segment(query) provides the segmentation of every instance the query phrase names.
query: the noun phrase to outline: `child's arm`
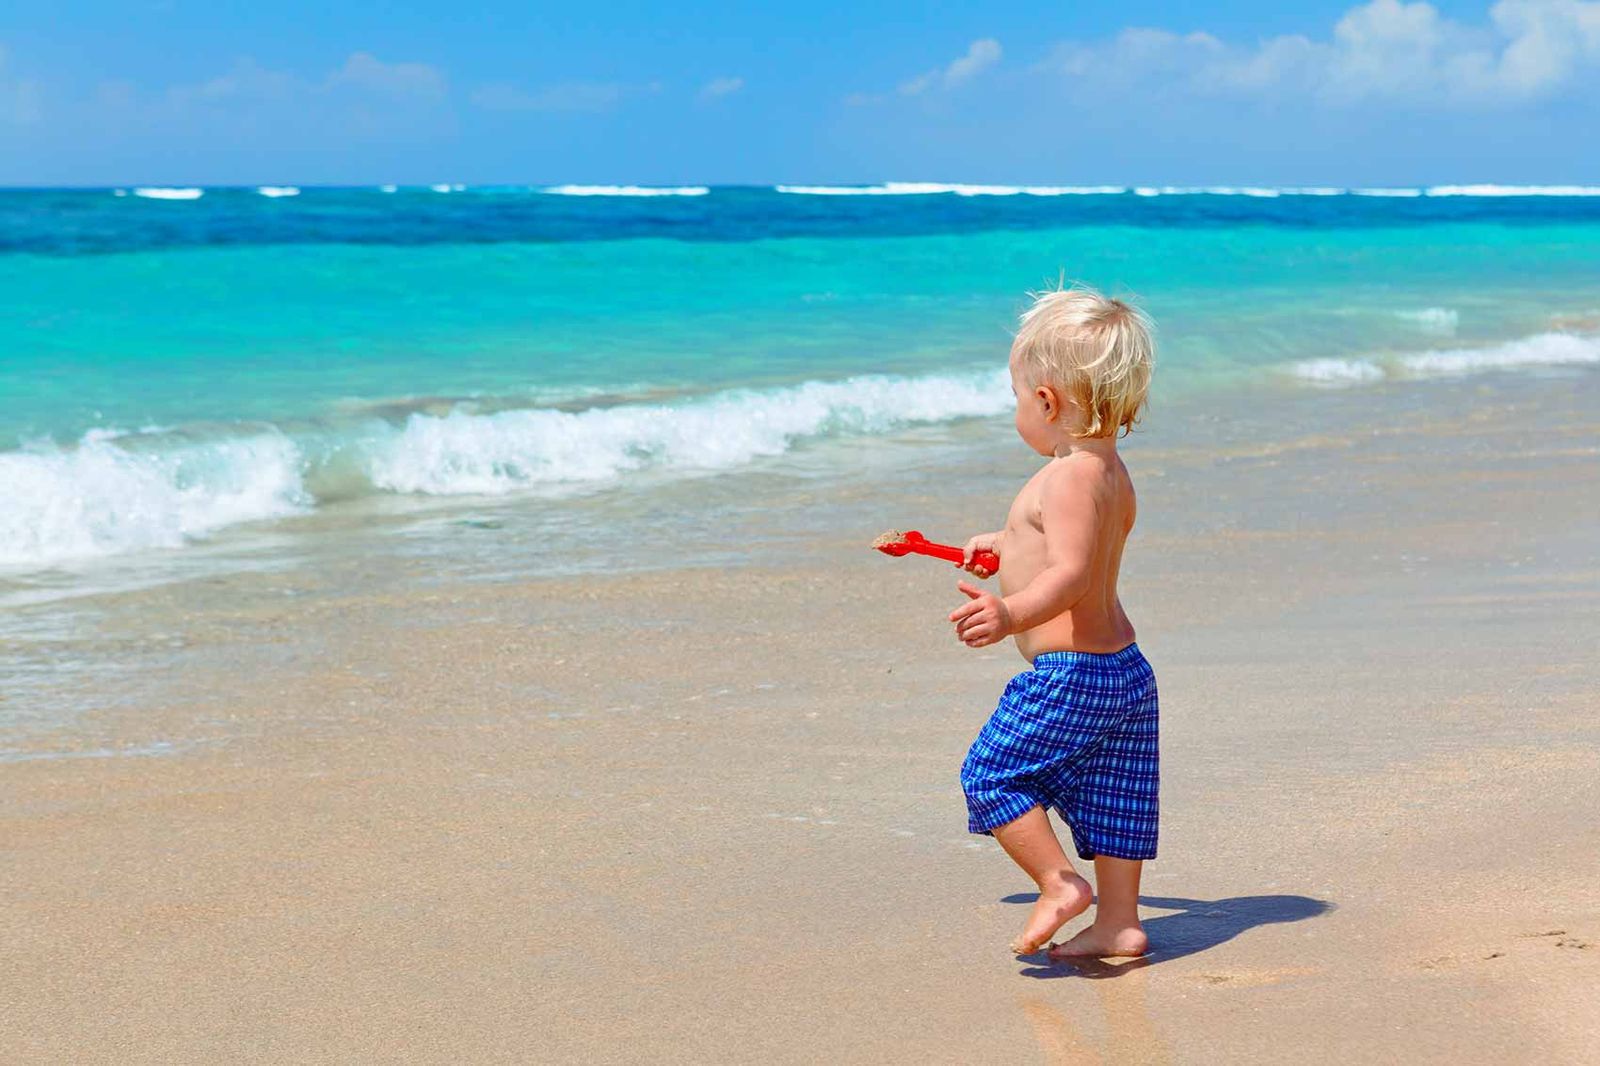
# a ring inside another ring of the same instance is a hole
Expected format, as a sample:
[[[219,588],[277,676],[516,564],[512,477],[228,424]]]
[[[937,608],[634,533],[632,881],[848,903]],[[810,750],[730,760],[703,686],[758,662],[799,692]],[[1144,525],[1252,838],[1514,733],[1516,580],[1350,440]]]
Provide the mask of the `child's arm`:
[[[1040,516],[1045,544],[1046,565],[1029,584],[1001,600],[1011,619],[1013,633],[1028,630],[1069,610],[1085,595],[1091,584],[1091,566],[1099,520],[1099,502],[1092,470],[1083,466],[1075,470],[1069,462],[1040,485]]]
[[[1040,624],[1070,609],[1090,587],[1090,565],[1098,521],[1098,503],[1090,476],[1070,470],[1067,465],[1041,485],[1040,516],[1046,546],[1046,565],[1027,586],[1003,598],[960,581],[957,588],[971,599],[949,615],[959,638],[970,647],[983,647]]]

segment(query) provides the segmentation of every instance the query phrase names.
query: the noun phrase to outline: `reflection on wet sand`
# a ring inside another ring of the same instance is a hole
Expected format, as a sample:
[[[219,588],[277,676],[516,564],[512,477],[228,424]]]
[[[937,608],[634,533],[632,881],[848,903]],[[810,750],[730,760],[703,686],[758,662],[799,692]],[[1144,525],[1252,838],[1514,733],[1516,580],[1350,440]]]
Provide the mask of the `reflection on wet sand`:
[[[1036,997],[1021,1000],[1021,1007],[1032,1028],[1046,1063],[1057,1066],[1097,1063],[1166,1063],[1172,1061],[1169,1049],[1158,1033],[1149,1015],[1144,977],[1136,964],[1144,960],[1122,960],[1120,964],[1092,960],[1100,966],[1131,971],[1127,980],[1115,982],[1101,982],[1095,985],[1103,1024],[1103,1038],[1098,1042],[1089,1037],[1059,1009]]]
[[[1149,955],[1131,959],[1053,958],[1043,951],[1029,957],[1021,975],[1036,978],[1077,976],[1094,979],[1104,1025],[1103,1038],[1097,1042],[1059,1008],[1035,996],[1019,1002],[1048,1064],[1070,1064],[1171,1061],[1169,1051],[1151,1020],[1146,999],[1146,978],[1142,971],[1155,964],[1192,955],[1229,941],[1247,930],[1263,925],[1299,921],[1329,912],[1333,904],[1298,895],[1264,895],[1208,901],[1169,897],[1140,897],[1141,906],[1176,912],[1144,920],[1152,945]],[[1006,897],[1002,902],[1032,903],[1035,894],[1023,893]],[[1228,980],[1232,975],[1220,975],[1215,980]],[[1117,981],[1097,980],[1113,977],[1125,978]]]

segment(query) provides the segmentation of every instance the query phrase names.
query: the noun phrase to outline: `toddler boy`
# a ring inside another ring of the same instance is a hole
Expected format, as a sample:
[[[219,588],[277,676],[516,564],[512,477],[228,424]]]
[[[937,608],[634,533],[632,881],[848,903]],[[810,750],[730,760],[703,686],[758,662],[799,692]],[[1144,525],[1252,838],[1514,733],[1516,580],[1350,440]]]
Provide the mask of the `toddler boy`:
[[[1137,912],[1141,863],[1156,855],[1158,802],[1158,704],[1155,678],[1117,596],[1117,581],[1124,545],[1135,519],[1135,492],[1115,443],[1137,421],[1147,395],[1154,360],[1150,322],[1137,308],[1082,287],[1041,294],[1023,317],[1009,357],[1018,433],[1026,444],[1050,459],[1025,485],[1010,508],[1004,530],[971,537],[958,566],[982,579],[991,575],[973,559],[981,549],[1000,556],[1000,596],[958,581],[968,601],[949,614],[958,638],[971,647],[984,647],[1012,636],[1032,668],[1012,678],[960,768],[972,832],[992,835],[1039,887],[1039,897],[1012,951],[1035,953],[1068,921],[1088,910],[1094,891],[1066,857],[1045,811],[1053,806],[1069,828],[1077,855],[1094,863],[1098,902],[1092,924],[1050,951],[1051,956],[1138,956],[1149,949]]]

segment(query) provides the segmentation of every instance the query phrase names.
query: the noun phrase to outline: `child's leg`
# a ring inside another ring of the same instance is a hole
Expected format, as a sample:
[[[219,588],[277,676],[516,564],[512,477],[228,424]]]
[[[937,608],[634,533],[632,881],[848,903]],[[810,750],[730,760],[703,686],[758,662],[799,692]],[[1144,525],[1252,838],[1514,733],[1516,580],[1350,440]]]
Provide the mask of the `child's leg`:
[[[993,829],[992,834],[1006,852],[1034,881],[1039,889],[1039,897],[1022,934],[1010,945],[1016,954],[1031,954],[1044,945],[1063,924],[1086,910],[1092,897],[1090,886],[1073,868],[1051,826],[1045,808],[1036,805],[1017,819]]]
[[[1138,917],[1137,909],[1142,862],[1100,855],[1095,858],[1097,900],[1093,923],[1063,944],[1050,950],[1053,956],[1086,956],[1103,957],[1144,955],[1148,949],[1148,941]]]

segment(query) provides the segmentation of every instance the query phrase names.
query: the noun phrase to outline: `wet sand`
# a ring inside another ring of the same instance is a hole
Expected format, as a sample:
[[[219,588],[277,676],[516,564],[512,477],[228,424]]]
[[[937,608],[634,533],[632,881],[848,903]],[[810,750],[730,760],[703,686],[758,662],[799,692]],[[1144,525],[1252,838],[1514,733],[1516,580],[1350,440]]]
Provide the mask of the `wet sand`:
[[[746,501],[746,521],[807,531],[740,566],[675,565],[670,537],[648,573],[489,582],[314,565],[101,598],[97,628],[61,643],[134,666],[73,681],[123,695],[54,729],[18,731],[0,773],[5,848],[1,1058],[8,1062],[485,1062],[926,1061],[1085,1062],[1586,1061],[1600,1041],[1600,655],[1600,374],[1492,386],[1471,382],[1286,399],[1256,417],[1195,406],[1161,412],[1126,452],[1141,494],[1141,525],[1128,549],[1123,597],[1162,685],[1162,855],[1145,872],[1148,959],[1072,966],[1007,953],[1032,901],[1029,885],[990,839],[967,835],[956,769],[1019,658],[1011,645],[966,650],[943,619],[959,598],[949,564],[868,551],[882,528],[914,528],[943,541],[996,525],[1035,461],[998,426],[974,443],[960,476],[868,464],[848,483],[768,481]]]

